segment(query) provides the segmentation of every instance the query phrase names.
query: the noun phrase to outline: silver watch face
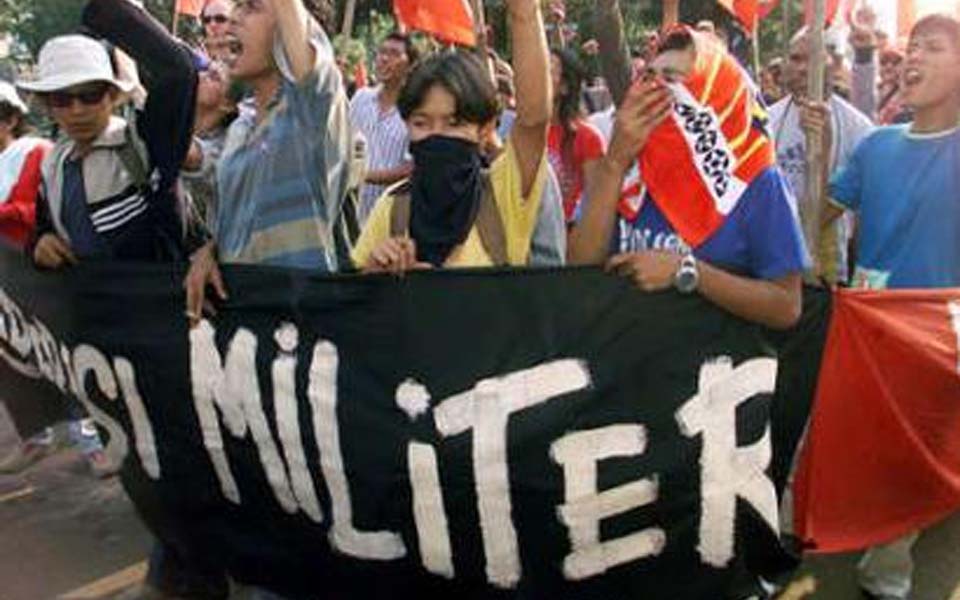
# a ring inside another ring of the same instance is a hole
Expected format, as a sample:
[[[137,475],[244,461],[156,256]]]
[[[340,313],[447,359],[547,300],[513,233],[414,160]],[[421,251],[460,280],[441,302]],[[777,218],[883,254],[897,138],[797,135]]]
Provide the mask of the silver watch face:
[[[675,284],[677,290],[683,293],[689,293],[695,291],[697,284],[697,276],[696,271],[690,270],[686,270],[678,273],[676,277]]]

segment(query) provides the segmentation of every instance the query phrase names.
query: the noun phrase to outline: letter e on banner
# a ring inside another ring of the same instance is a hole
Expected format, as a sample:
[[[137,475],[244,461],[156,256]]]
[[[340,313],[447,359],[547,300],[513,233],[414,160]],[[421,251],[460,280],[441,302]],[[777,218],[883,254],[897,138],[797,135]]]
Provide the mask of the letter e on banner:
[[[564,561],[564,575],[571,580],[580,580],[599,575],[616,566],[661,553],[666,543],[666,534],[661,528],[650,528],[613,540],[600,542],[600,524],[603,520],[655,502],[658,495],[658,482],[654,479],[644,479],[598,492],[598,461],[612,458],[639,456],[645,452],[647,444],[646,429],[641,425],[614,425],[608,427],[568,434],[553,444],[551,454],[554,460],[564,468],[565,503],[558,508],[559,518],[569,529],[572,551]]]

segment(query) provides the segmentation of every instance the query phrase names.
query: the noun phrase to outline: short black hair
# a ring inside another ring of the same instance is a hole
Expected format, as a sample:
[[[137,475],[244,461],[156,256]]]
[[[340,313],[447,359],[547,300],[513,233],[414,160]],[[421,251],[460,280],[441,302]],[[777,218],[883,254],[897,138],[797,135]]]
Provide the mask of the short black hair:
[[[395,41],[403,44],[408,61],[410,65],[415,65],[420,58],[420,54],[419,50],[414,43],[412,37],[399,31],[396,31],[391,33],[384,38],[384,41]]]
[[[14,137],[19,138],[27,133],[27,124],[23,112],[18,108],[8,102],[0,100],[0,122],[5,122],[16,121],[12,131]]]
[[[474,53],[458,50],[436,53],[426,59],[411,73],[398,98],[398,108],[402,117],[406,120],[423,104],[429,91],[438,84],[455,98],[455,117],[468,123],[483,125],[493,121],[499,115],[500,109],[496,88],[491,80],[489,72],[482,62]]]
[[[956,51],[960,52],[960,22],[949,16],[942,14],[933,14],[919,20],[911,30],[910,35],[911,40],[916,36],[920,34],[943,34],[948,38]]]
[[[676,26],[669,30],[661,39],[657,47],[657,55],[672,51],[684,51],[694,46],[694,38],[691,30],[684,26]]]

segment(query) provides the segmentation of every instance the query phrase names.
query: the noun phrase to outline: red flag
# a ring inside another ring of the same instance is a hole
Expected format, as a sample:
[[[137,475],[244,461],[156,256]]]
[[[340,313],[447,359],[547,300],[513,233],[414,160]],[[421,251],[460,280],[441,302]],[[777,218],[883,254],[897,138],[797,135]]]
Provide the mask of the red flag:
[[[639,156],[640,172],[651,197],[683,240],[692,247],[698,247],[713,235],[723,224],[753,180],[775,163],[773,142],[764,127],[767,117],[754,84],[739,63],[713,38],[693,31],[698,56],[693,71],[684,83],[671,85],[676,106],[672,114],[654,130]],[[628,202],[620,205],[621,214],[631,220],[636,207]]]
[[[760,0],[718,0],[720,4],[738,20],[751,36],[754,32],[755,26],[760,14]]]
[[[758,18],[762,20],[768,16],[776,9],[779,4],[779,0],[760,0],[758,10]]]
[[[394,9],[398,20],[405,28],[429,33],[444,41],[469,46],[476,46],[476,37],[474,26],[473,12],[467,0],[394,0]]]
[[[205,4],[205,0],[176,0],[174,9],[176,13],[195,17],[199,17],[201,14]]]
[[[838,293],[821,369],[817,397],[807,441],[797,471],[795,487],[797,533],[818,552],[845,552],[888,542],[910,532],[927,527],[960,509],[960,300],[960,289],[948,290],[863,292],[849,291]]]

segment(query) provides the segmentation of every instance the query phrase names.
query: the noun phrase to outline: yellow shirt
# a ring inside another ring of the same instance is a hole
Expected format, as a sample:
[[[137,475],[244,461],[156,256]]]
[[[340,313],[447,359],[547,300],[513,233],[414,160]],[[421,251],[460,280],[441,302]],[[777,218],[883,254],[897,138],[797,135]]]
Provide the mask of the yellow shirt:
[[[533,187],[528,197],[523,198],[521,173],[513,143],[509,142],[504,151],[491,165],[490,176],[495,200],[503,224],[507,245],[507,255],[510,266],[525,266],[528,262],[531,242],[538,215],[547,172],[546,151],[538,168]],[[354,264],[361,269],[368,266],[372,252],[381,244],[391,237],[391,216],[393,197],[389,189],[377,202],[351,254]],[[493,262],[485,250],[476,226],[473,226],[464,244],[454,249],[445,263],[445,267],[493,267]]]

